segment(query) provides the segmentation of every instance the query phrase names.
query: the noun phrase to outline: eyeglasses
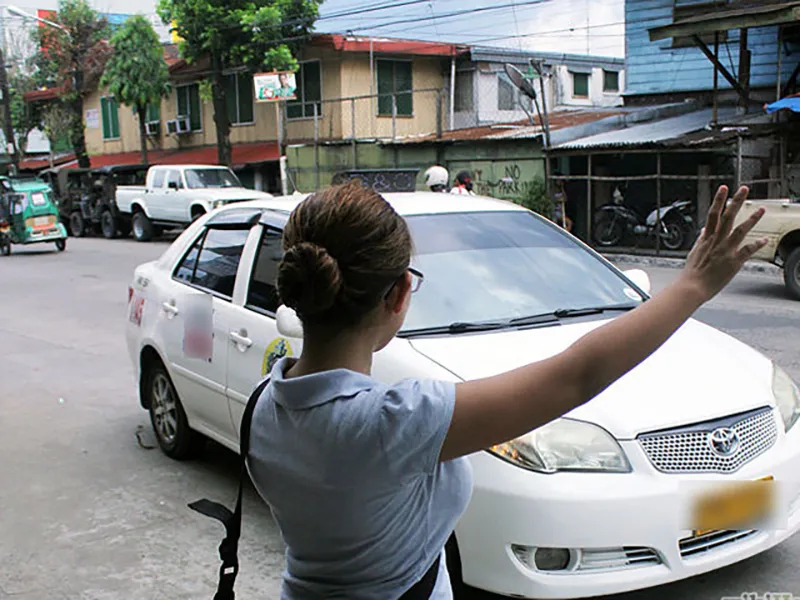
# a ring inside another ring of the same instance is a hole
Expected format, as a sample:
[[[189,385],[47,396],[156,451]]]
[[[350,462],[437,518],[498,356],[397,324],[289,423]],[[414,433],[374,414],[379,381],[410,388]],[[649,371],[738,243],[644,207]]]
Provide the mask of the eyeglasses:
[[[420,288],[424,280],[424,276],[422,272],[412,267],[408,267],[406,271],[411,274],[411,284],[410,291],[412,294],[417,292]],[[400,280],[405,275],[405,271],[404,274],[393,282],[384,295],[384,299],[386,299]]]

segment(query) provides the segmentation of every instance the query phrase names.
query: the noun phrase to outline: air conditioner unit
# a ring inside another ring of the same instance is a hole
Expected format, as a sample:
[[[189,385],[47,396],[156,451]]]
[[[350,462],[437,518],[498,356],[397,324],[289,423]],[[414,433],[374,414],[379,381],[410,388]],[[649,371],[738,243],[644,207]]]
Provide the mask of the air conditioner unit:
[[[169,135],[173,135],[178,133],[178,120],[167,120],[166,123],[167,132]]]
[[[152,136],[156,136],[160,135],[161,125],[160,121],[150,121],[146,123],[146,127],[147,135]]]
[[[191,127],[189,117],[179,117],[177,120],[178,134],[187,133],[191,132]]]

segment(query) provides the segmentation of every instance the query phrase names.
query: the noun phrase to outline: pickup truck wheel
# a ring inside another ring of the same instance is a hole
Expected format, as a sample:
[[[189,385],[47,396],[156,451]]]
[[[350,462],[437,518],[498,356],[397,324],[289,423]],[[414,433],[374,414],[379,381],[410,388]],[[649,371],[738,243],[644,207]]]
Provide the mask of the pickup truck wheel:
[[[152,240],[155,232],[154,227],[152,222],[145,213],[140,211],[135,213],[132,220],[132,227],[134,238],[140,242],[147,242]]]
[[[203,208],[199,207],[194,207],[191,211],[191,218],[192,222],[196,220],[205,214],[206,214],[206,212]]]
[[[105,209],[101,215],[100,221],[102,234],[107,239],[115,239],[118,235],[118,228],[117,221],[112,213],[110,209]]]
[[[786,287],[795,299],[800,300],[800,247],[793,249],[788,256],[784,265],[784,280]]]
[[[76,237],[83,237],[87,231],[87,226],[85,220],[79,211],[74,211],[69,216],[69,228],[71,236]]]

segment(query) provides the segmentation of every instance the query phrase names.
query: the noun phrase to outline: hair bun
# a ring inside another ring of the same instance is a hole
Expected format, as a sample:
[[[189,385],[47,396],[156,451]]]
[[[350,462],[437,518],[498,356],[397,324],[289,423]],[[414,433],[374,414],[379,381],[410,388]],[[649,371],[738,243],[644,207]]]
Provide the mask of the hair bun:
[[[343,277],[337,260],[329,254],[325,248],[313,243],[299,242],[286,249],[278,271],[278,286],[282,302],[294,310],[301,318],[315,315],[325,312],[333,306],[343,286]]]

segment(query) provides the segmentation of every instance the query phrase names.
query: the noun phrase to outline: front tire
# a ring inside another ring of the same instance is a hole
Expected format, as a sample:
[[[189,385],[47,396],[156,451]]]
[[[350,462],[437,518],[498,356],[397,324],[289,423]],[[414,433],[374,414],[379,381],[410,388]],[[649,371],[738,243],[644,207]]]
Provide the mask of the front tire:
[[[61,238],[63,239],[56,240],[55,243],[56,248],[58,252],[63,252],[66,248],[66,238]]]
[[[684,246],[686,234],[683,226],[675,220],[669,220],[663,223],[665,230],[662,239],[664,247],[669,250],[680,250]]]
[[[787,289],[796,300],[800,300],[800,246],[791,251],[786,260],[784,266],[784,281]]]
[[[617,246],[622,241],[624,234],[624,224],[622,220],[615,215],[601,214],[595,221],[595,225],[593,235],[596,244],[603,247]]]
[[[200,435],[189,427],[188,420],[172,381],[163,365],[158,364],[150,367],[144,375],[146,379],[144,390],[149,408],[151,423],[159,445],[164,454],[176,460],[182,460],[193,457],[197,451]]]
[[[11,243],[9,239],[0,240],[0,250],[3,256],[9,256],[11,253]]]
[[[139,242],[147,242],[153,239],[155,231],[154,225],[144,212],[140,211],[133,215],[132,227],[134,238]]]
[[[77,238],[85,236],[87,232],[87,224],[82,214],[78,211],[74,211],[69,216],[69,231],[70,235]]]
[[[105,209],[101,215],[100,222],[102,234],[106,239],[115,239],[118,235],[118,227],[117,220],[109,209]]]

